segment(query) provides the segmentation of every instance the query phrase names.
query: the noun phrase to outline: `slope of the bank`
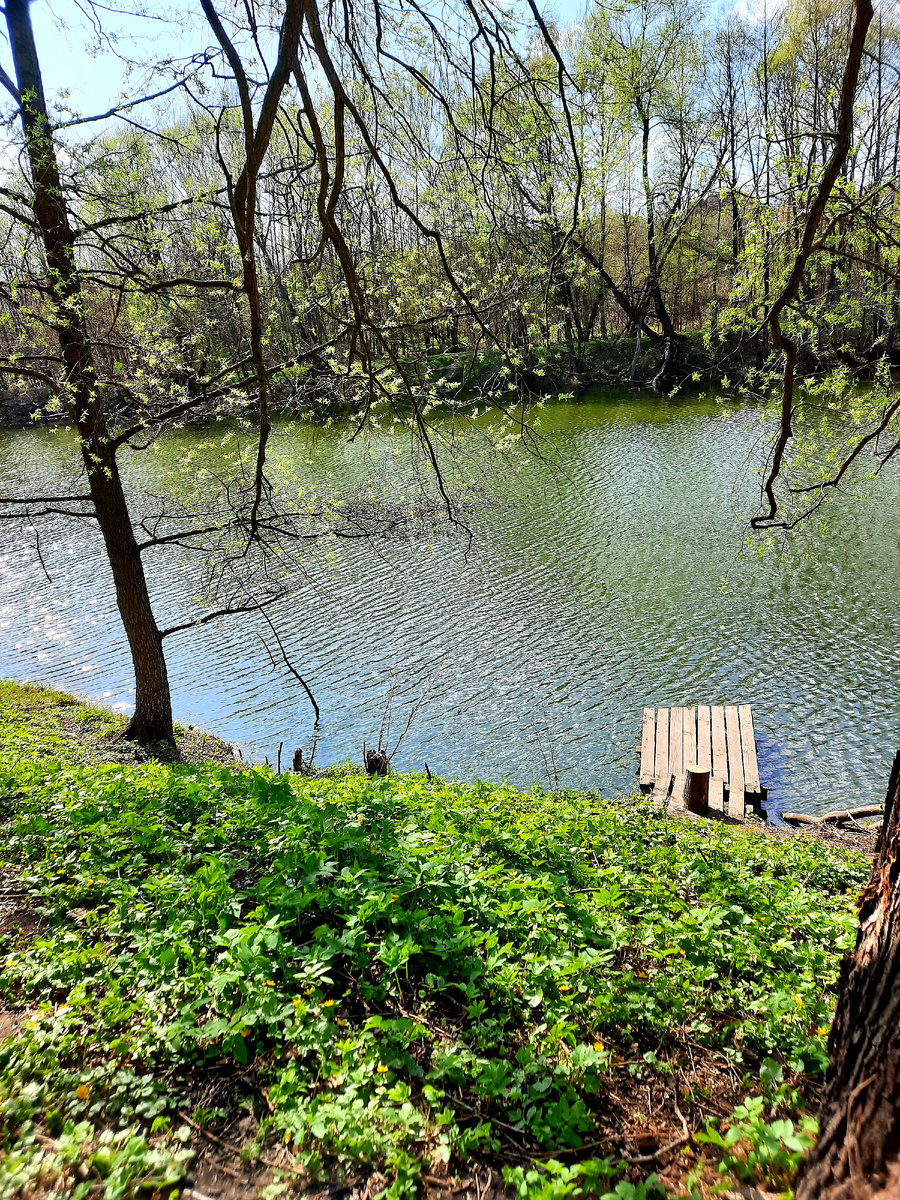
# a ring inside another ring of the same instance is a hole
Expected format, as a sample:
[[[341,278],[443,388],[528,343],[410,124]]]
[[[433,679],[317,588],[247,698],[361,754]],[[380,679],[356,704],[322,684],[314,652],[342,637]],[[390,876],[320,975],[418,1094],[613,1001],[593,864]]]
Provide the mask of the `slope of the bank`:
[[[0,1083],[2,1123],[1,1195],[144,1196],[189,1193],[233,1197],[327,1189],[329,1195],[521,1196],[703,1194],[724,1174],[764,1188],[785,1187],[812,1128],[808,1115],[823,1068],[839,960],[854,938],[854,896],[868,873],[864,858],[798,837],[775,841],[756,830],[670,820],[641,799],[611,804],[591,794],[531,792],[398,775],[379,780],[344,772],[301,778],[223,763],[96,762],[103,737],[86,746],[83,725],[103,720],[57,694],[5,684],[0,689],[0,811],[3,871],[0,922]]]

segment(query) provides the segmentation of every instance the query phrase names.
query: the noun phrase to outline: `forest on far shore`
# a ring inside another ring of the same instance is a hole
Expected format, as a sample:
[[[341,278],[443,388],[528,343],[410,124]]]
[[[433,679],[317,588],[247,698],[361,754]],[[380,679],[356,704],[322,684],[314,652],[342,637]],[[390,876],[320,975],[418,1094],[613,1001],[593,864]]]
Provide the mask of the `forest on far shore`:
[[[666,390],[686,379],[760,374],[759,391],[772,348],[765,315],[796,255],[806,213],[835,143],[849,11],[835,0],[794,0],[755,17],[709,12],[692,0],[639,0],[589,7],[570,28],[492,12],[490,18],[381,5],[308,34],[304,72],[289,63],[252,178],[253,221],[248,231],[272,395],[297,411],[356,411],[372,397],[412,388],[470,402],[515,388],[529,395],[624,380]],[[234,56],[247,55],[243,81],[222,51],[142,65],[146,85],[97,122],[74,113],[67,98],[47,100],[97,369],[111,399],[123,406],[189,404],[205,413],[247,397],[253,317],[242,296],[247,247],[233,217],[248,154],[272,89],[262,67],[277,51],[278,23],[255,31],[236,16],[227,33]],[[787,319],[799,346],[799,373],[844,372],[866,378],[897,359],[898,159],[900,148],[900,28],[891,9],[880,6],[869,27],[854,106],[851,145]],[[0,214],[0,364],[10,386],[58,394],[59,358],[37,227],[28,215],[28,167],[20,156],[5,173]]]

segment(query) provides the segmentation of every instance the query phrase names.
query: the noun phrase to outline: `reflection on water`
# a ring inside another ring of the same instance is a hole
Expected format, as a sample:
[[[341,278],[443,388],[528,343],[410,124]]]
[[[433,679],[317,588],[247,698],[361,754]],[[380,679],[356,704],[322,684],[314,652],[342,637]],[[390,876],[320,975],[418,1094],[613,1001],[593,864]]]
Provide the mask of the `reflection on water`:
[[[592,403],[547,406],[540,425],[566,463],[566,474],[552,477],[532,463],[510,484],[519,501],[482,512],[469,556],[447,539],[408,544],[340,544],[333,564],[314,569],[304,590],[272,614],[292,661],[313,687],[322,711],[317,753],[319,764],[360,757],[363,739],[376,742],[388,691],[397,685],[392,733],[400,731],[410,704],[425,691],[428,696],[394,763],[462,778],[507,779],[525,788],[558,770],[561,783],[615,793],[633,784],[643,704],[753,703],[762,777],[777,805],[811,809],[882,799],[899,725],[897,592],[900,556],[890,521],[898,488],[884,480],[866,504],[837,500],[827,539],[808,531],[790,563],[739,557],[742,536],[734,514],[755,484],[744,476],[761,431],[753,413],[727,419],[713,403],[600,398]],[[58,523],[43,530],[39,549],[53,582],[44,576],[31,530],[7,542],[0,556],[0,675],[51,682],[127,708],[134,689],[106,566],[94,531]],[[264,621],[235,616],[167,641],[176,716],[214,730],[258,757],[309,744],[313,731],[310,704],[287,670],[274,671],[262,638],[272,641]],[[29,431],[0,434],[0,476],[7,489],[24,479],[52,480],[69,455],[64,436]],[[364,451],[334,431],[318,434],[311,466],[307,434],[284,427],[274,445],[313,477],[359,475]],[[184,614],[195,590],[191,564],[168,556],[149,563],[161,624]],[[132,469],[132,488],[152,487],[149,471],[179,460],[191,435],[182,433]]]

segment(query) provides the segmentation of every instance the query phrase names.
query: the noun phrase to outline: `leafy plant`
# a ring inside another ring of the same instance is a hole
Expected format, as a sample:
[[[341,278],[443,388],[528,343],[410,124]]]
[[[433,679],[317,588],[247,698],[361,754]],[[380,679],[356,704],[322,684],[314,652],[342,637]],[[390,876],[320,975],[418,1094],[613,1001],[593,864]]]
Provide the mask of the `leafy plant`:
[[[779,1118],[767,1121],[765,1115],[766,1102],[763,1096],[750,1097],[735,1108],[731,1124],[723,1134],[711,1122],[706,1130],[695,1135],[695,1140],[715,1147],[721,1154],[719,1169],[723,1174],[733,1174],[743,1182],[781,1188],[789,1187],[804,1152],[814,1144],[818,1129],[817,1121],[809,1116],[802,1116],[797,1126],[791,1119]]]
[[[687,1025],[696,1047],[751,1074],[761,1060],[768,1091],[799,1072],[821,1071],[839,963],[856,927],[852,899],[868,868],[864,860],[800,838],[776,843],[758,832],[669,820],[641,800],[615,804],[577,793],[521,795],[508,787],[338,773],[302,777],[217,766],[26,761],[6,751],[0,758],[6,862],[17,865],[39,926],[32,933],[7,929],[0,944],[0,994],[6,1007],[24,1014],[17,1037],[0,1043],[0,1101],[4,1118],[1,1188],[39,1154],[30,1129],[68,1122],[116,1132],[116,1156],[137,1137],[165,1147],[180,1113],[197,1109],[189,1080],[213,1066],[251,1072],[267,1097],[260,1134],[281,1139],[310,1173],[369,1165],[388,1174],[392,1196],[411,1193],[426,1161],[462,1162],[484,1153],[574,1154],[596,1135],[596,1117],[615,1071],[670,1077]],[[768,1126],[753,1107],[738,1111],[731,1131],[704,1134],[753,1174],[786,1172],[807,1127]],[[510,1176],[510,1185],[567,1195],[588,1184],[589,1168],[568,1158],[565,1169]]]

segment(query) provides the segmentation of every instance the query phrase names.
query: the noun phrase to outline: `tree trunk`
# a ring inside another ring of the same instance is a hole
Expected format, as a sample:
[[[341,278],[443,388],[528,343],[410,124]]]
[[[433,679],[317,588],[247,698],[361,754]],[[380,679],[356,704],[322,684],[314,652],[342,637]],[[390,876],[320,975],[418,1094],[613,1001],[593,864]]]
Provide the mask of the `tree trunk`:
[[[661,267],[658,251],[655,212],[649,169],[650,116],[639,103],[638,110],[642,127],[642,178],[644,191],[647,228],[648,278],[647,289],[662,329],[664,351],[662,364],[652,383],[654,390],[661,390],[665,385],[670,366],[677,356],[676,330],[662,296]]]
[[[64,360],[67,396],[76,423],[84,466],[96,514],[113,575],[118,607],[129,643],[136,680],[135,712],[125,734],[143,744],[162,741],[174,743],[170,691],[159,629],[154,618],[139,548],[136,541],[116,462],[116,449],[107,430],[85,318],[72,232],[63,195],[57,159],[46,108],[41,75],[30,18],[28,0],[8,0],[4,8],[21,102],[21,115],[33,188],[32,208],[45,251],[49,283],[56,308],[54,322]]]
[[[704,814],[708,807],[709,786],[710,770],[702,768],[699,764],[686,765],[685,779],[684,805],[689,812],[700,815]]]
[[[884,821],[877,844],[871,877],[859,900],[860,923],[855,953],[843,963],[836,1015],[829,1039],[829,1069],[817,1143],[802,1164],[796,1186],[796,1200],[898,1200],[900,1196],[900,750],[895,757],[886,798]]]

